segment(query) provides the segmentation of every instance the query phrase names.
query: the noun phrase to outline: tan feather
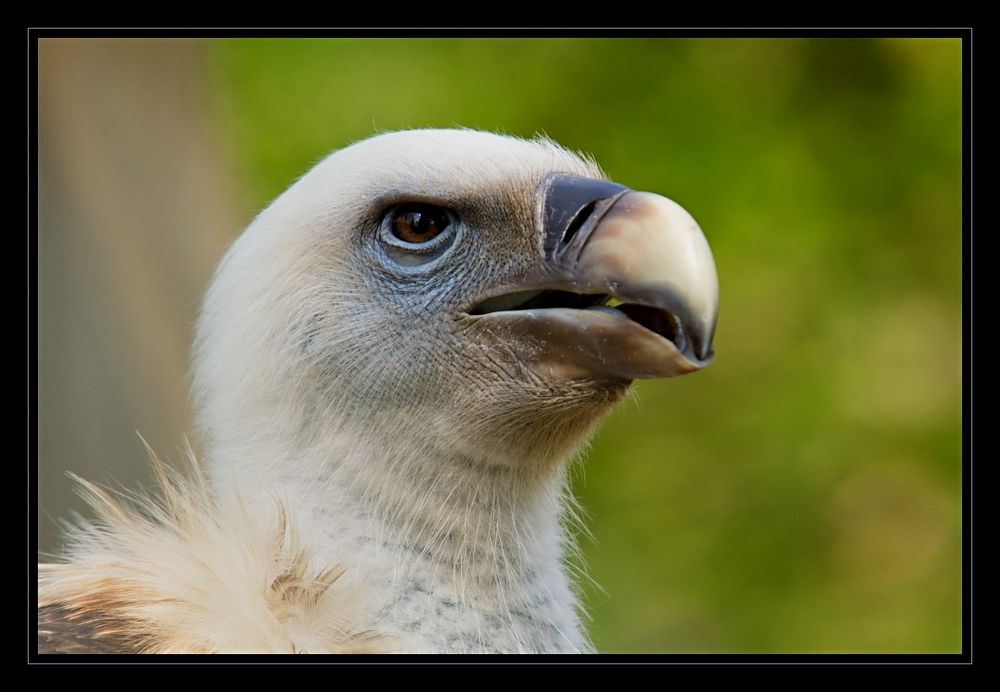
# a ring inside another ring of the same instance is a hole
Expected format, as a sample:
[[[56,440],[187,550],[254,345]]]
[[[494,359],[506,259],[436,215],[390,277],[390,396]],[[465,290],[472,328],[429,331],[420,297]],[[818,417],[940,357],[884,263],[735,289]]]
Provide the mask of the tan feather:
[[[78,477],[80,491],[98,516],[96,522],[81,524],[71,532],[66,562],[39,565],[39,652],[110,652],[181,653],[246,652],[292,653],[309,652],[343,653],[386,652],[393,648],[391,638],[363,630],[362,589],[348,583],[343,567],[315,565],[283,506],[277,501],[276,518],[254,517],[237,502],[224,516],[215,505],[189,448],[189,479],[163,464],[148,446],[161,497],[133,496],[130,502]]]

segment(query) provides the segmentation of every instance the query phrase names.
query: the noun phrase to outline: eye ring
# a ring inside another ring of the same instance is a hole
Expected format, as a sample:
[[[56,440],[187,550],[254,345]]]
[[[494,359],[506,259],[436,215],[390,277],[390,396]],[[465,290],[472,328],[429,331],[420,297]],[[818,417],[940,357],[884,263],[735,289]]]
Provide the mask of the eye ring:
[[[445,254],[452,246],[462,230],[462,220],[453,210],[435,204],[420,202],[405,202],[390,207],[383,212],[379,230],[379,236],[384,249],[395,263],[404,267],[416,267],[422,265],[428,268],[437,264],[433,261]]]

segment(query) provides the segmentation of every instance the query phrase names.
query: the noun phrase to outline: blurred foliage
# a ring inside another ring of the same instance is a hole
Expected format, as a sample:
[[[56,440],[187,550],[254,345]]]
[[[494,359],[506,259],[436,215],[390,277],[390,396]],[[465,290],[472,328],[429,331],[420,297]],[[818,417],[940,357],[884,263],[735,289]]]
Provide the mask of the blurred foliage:
[[[594,641],[604,652],[955,652],[961,649],[961,46],[959,40],[676,40],[354,39],[350,40],[225,40],[210,46],[217,110],[230,154],[247,190],[247,218],[329,151],[382,130],[432,126],[462,126],[528,136],[542,131],[568,147],[591,152],[616,181],[669,195],[690,210],[711,239],[723,295],[715,365],[697,376],[638,384],[638,397],[613,415],[574,474],[596,541],[581,539],[594,584],[584,584]]]

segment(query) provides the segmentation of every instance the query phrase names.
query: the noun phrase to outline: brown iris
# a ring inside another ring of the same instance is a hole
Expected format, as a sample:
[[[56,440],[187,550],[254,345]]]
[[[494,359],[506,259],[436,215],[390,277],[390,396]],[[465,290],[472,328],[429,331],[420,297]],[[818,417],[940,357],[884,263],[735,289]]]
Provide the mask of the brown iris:
[[[392,234],[397,238],[408,243],[415,244],[426,243],[440,234],[449,224],[449,218],[444,210],[436,206],[424,204],[407,204],[399,207],[393,212],[390,220]]]

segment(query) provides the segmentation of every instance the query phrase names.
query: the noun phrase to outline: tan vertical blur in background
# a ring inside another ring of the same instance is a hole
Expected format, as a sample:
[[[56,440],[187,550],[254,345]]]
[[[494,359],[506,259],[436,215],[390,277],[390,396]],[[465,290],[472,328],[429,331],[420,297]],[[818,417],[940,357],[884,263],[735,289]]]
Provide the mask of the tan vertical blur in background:
[[[182,40],[84,40],[44,39],[39,41],[38,108],[38,357],[39,549],[45,553],[59,548],[59,520],[82,508],[66,472],[70,470],[97,482],[117,481],[133,489],[148,478],[148,465],[136,430],[157,450],[169,456],[192,428],[187,404],[188,350],[199,302],[214,266],[238,226],[206,104],[208,86],[203,67],[203,44]]]

